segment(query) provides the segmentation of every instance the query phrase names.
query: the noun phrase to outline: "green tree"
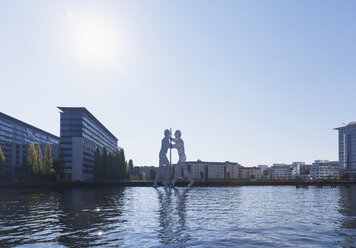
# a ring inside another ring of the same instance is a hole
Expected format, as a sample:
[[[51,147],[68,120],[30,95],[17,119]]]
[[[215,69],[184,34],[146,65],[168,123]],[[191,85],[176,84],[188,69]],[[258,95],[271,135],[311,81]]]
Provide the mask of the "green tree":
[[[5,172],[5,164],[6,160],[1,147],[0,145],[0,177],[3,177]]]
[[[129,165],[127,161],[125,161],[125,179],[129,180],[130,178],[130,170]]]
[[[42,153],[40,145],[38,144],[36,148],[36,159],[37,167],[39,168],[38,172],[39,173],[35,175],[37,175],[44,174],[44,170],[42,158]]]
[[[114,151],[108,152],[107,148],[104,147],[101,154],[99,148],[97,148],[94,154],[94,175],[97,180],[119,180],[130,179],[130,168],[129,163],[125,160],[125,156],[124,149],[118,148]],[[133,163],[131,159],[132,169],[133,167]]]
[[[106,178],[109,179],[115,179],[114,171],[115,163],[115,153],[116,152],[112,151],[108,154],[108,165]]]
[[[94,175],[97,180],[100,178],[100,171],[101,159],[99,147],[98,146],[94,154]]]
[[[28,155],[27,162],[28,166],[30,167],[32,172],[34,175],[38,175],[39,173],[39,169],[37,159],[37,154],[36,149],[34,143],[31,142],[29,145],[28,151]]]
[[[119,149],[117,149],[114,151],[114,155],[113,170],[113,177],[115,180],[119,180],[120,178],[120,153]]]
[[[59,177],[59,180],[63,180],[65,175],[64,172],[64,164],[63,160],[54,160],[53,164],[53,168],[55,172],[55,175],[56,173]]]
[[[124,150],[122,147],[119,151],[119,167],[120,179],[122,180],[127,178],[126,162]]]
[[[48,142],[46,145],[45,149],[45,153],[43,167],[43,175],[45,175],[51,177],[55,174],[55,171],[53,167],[53,162],[52,151],[50,143]]]
[[[108,155],[107,148],[104,146],[101,156],[101,165],[100,172],[101,178],[99,179],[104,180],[108,179],[107,178],[108,172]]]
[[[134,166],[133,161],[131,158],[129,161],[129,171],[130,175],[133,175],[133,168]]]
[[[339,176],[340,181],[341,180],[346,180],[346,182],[349,178],[349,173],[347,172],[345,172],[343,173]]]
[[[151,168],[149,172],[149,180],[154,180],[155,178],[155,172],[154,168]]]

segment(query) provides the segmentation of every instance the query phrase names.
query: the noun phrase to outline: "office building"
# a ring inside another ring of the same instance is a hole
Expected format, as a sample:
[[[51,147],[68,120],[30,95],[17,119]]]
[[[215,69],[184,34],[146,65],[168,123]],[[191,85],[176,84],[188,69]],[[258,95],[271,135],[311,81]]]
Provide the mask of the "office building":
[[[339,131],[339,165],[341,173],[346,172],[350,174],[350,180],[355,181],[356,181],[356,122],[352,122],[347,125],[342,127],[336,128],[334,129]]]
[[[57,107],[61,110],[60,117],[60,149],[61,157],[64,163],[65,169],[65,176],[66,180],[79,181],[90,181],[94,179],[94,174],[93,170],[94,164],[94,154],[98,146],[101,152],[104,147],[106,147],[108,152],[116,150],[118,139],[84,107]]]
[[[24,165],[27,163],[28,151],[28,145],[32,142],[36,145],[40,145],[43,155],[44,153],[46,144],[50,142],[52,149],[52,155],[54,160],[58,159],[59,153],[59,137],[44,131],[38,128],[0,112],[0,145],[6,160],[5,167],[7,170],[12,171],[18,166]]]

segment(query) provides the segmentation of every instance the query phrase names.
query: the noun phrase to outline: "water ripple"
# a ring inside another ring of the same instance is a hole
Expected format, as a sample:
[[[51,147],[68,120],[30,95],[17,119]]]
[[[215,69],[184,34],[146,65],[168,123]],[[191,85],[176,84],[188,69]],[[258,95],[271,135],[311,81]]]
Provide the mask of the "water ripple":
[[[356,247],[356,187],[322,188],[297,189],[289,186],[254,187],[250,187],[173,189],[174,190],[129,187],[125,188],[77,189],[44,190],[16,189],[0,190],[0,247],[89,247],[94,246],[117,247],[237,247]]]

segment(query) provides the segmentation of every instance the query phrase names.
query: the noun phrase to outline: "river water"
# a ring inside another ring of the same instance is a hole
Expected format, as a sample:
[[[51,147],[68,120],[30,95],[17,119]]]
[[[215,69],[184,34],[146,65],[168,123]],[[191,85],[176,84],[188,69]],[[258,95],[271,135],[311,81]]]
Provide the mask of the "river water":
[[[90,246],[119,247],[184,247],[188,246],[199,247],[356,247],[356,185],[349,188],[342,186],[335,188],[325,187],[321,188],[297,189],[291,186],[246,186],[242,187],[196,187],[191,189],[179,188],[168,190],[162,188],[136,187],[114,188],[79,188],[52,190],[34,189],[0,189],[0,247],[86,247]]]

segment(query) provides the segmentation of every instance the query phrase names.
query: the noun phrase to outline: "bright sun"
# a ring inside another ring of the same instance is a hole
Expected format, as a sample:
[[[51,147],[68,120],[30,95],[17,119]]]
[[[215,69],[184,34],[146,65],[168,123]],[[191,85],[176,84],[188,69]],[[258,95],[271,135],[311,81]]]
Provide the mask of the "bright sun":
[[[70,43],[74,44],[74,48],[75,52],[79,54],[80,57],[93,62],[98,62],[102,60],[112,59],[115,55],[117,44],[114,28],[109,24],[112,24],[103,18],[96,16],[80,17],[76,17],[73,12],[67,10],[67,15],[71,20],[70,34],[72,42]]]

